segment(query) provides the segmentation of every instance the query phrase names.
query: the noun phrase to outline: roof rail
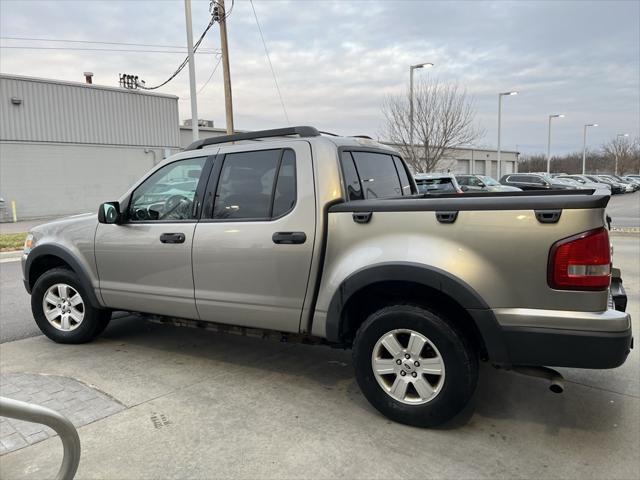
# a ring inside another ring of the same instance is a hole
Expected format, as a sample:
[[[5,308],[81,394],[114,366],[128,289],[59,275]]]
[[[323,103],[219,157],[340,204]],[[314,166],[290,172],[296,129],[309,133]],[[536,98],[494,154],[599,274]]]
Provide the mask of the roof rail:
[[[299,126],[295,127],[289,127],[276,129],[255,131],[222,136],[216,137],[212,137],[196,141],[190,144],[184,151],[201,149],[205,146],[216,144],[232,142],[244,140],[254,140],[263,138],[278,137],[292,135],[298,135],[301,137],[311,137],[320,136],[320,132],[316,128],[308,126]]]

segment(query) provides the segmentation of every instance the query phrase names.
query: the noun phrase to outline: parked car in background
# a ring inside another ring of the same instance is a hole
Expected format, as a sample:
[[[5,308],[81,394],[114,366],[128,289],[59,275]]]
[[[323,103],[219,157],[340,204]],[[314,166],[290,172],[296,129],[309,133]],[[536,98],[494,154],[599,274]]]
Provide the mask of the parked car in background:
[[[611,175],[598,175],[598,177],[605,179],[618,184],[619,185],[623,188],[623,193],[631,193],[634,191],[634,187],[630,184],[623,182],[616,178]]]
[[[536,173],[516,173],[512,174],[506,174],[501,178],[500,183],[508,186],[517,187],[523,190],[560,190],[575,189],[574,186],[564,182],[555,180],[551,177]]]
[[[637,183],[630,180],[628,180],[621,176],[617,175],[611,175],[613,178],[626,185],[630,185],[633,189],[633,191],[637,191],[640,187]]]
[[[421,194],[446,193],[464,193],[461,187],[457,182],[456,178],[453,174],[443,173],[421,173],[415,175],[414,178],[417,185],[418,191]]]
[[[496,180],[489,176],[469,174],[463,174],[454,176],[463,191],[478,192],[494,192],[517,191],[521,191],[521,189],[517,187],[502,185]]]
[[[626,180],[636,184],[639,186],[640,186],[640,176],[634,176],[636,177],[629,175],[621,177],[624,178]]]
[[[600,177],[596,175],[583,175],[587,178],[594,182],[599,183],[603,183],[611,187],[611,194],[618,194],[625,193],[626,189],[620,183]]]
[[[595,182],[585,176],[576,174],[577,175],[571,175],[563,174],[555,177],[560,180],[570,181],[575,183],[578,188],[585,189],[591,189],[595,190],[594,194],[606,194],[611,195],[611,186],[607,184],[600,182]]]

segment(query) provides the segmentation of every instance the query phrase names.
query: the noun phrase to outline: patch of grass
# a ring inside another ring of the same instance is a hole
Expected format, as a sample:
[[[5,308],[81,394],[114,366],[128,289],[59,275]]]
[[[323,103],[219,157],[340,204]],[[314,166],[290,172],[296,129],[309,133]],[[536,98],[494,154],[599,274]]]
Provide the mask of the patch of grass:
[[[20,232],[22,233],[0,234],[0,251],[6,251],[17,250],[22,248],[24,244],[25,238],[27,234],[26,232]]]

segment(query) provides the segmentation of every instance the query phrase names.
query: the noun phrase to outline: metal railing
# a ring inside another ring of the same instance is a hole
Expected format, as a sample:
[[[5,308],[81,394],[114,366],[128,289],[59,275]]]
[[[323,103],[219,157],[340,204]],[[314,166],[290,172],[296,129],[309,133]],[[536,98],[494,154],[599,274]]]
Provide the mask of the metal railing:
[[[62,463],[55,480],[72,480],[76,473],[79,463],[81,451],[80,441],[77,430],[71,422],[61,414],[48,408],[4,397],[0,397],[0,416],[46,425],[53,429],[59,436],[62,442],[64,451]]]

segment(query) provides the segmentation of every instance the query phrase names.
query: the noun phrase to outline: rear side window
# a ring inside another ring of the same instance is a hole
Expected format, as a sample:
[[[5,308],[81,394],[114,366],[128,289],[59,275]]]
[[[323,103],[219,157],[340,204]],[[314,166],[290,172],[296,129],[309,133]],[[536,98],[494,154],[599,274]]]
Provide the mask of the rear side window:
[[[296,188],[295,183],[295,154],[289,150],[266,150],[262,151],[235,153],[225,155],[217,187],[213,212],[213,219],[245,219],[264,220],[283,215],[292,209],[295,203]]]
[[[365,199],[392,197],[402,195],[402,190],[396,169],[391,156],[383,154],[367,152],[352,152],[356,168],[360,177]]]
[[[411,183],[405,167],[400,158],[396,156],[393,156],[394,162],[400,181],[402,194],[405,195],[411,195],[412,193]]]
[[[293,151],[285,149],[280,166],[274,194],[272,218],[279,217],[292,210],[296,200],[295,161],[295,156]]]
[[[362,190],[360,180],[352,156],[350,152],[342,152],[341,159],[343,174],[348,197],[349,200],[362,200],[363,198]]]

